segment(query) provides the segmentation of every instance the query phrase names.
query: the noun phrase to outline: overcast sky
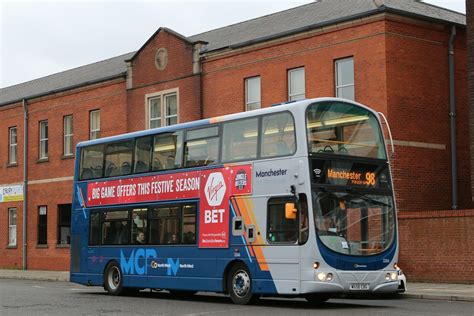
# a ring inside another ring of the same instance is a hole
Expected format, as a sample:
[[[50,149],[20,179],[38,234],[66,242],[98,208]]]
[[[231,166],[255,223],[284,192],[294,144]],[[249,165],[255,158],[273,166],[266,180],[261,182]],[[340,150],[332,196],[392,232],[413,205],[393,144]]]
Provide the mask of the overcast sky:
[[[6,87],[126,53],[138,50],[153,33],[161,26],[166,26],[186,36],[195,34],[308,3],[314,0],[253,0],[227,1],[219,0],[210,1],[186,0],[74,0],[70,1],[62,0],[0,0],[0,88]],[[465,0],[428,0],[427,2],[465,13]]]

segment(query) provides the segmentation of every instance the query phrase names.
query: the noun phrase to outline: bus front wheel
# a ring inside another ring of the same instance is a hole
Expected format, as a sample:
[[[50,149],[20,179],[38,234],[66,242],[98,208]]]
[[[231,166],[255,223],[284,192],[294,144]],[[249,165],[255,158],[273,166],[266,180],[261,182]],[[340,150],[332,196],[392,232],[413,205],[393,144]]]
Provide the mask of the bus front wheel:
[[[123,291],[123,276],[119,266],[117,262],[113,261],[107,265],[104,276],[104,287],[107,292],[112,295],[121,295]]]
[[[228,278],[227,279],[227,289],[231,299],[235,304],[244,305],[248,304],[256,300],[256,296],[252,294],[252,282],[250,273],[248,269],[244,264],[240,263],[241,264],[237,264],[230,269]]]

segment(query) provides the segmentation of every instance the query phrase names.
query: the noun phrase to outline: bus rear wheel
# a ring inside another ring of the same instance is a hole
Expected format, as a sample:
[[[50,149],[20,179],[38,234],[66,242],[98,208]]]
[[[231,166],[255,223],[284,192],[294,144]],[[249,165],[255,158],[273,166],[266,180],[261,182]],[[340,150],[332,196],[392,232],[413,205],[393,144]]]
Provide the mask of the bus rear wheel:
[[[112,295],[121,295],[123,292],[123,276],[119,266],[117,262],[113,261],[107,265],[105,270],[104,277],[104,287],[107,292]]]
[[[230,295],[231,300],[236,304],[245,305],[253,302],[258,298],[252,294],[252,282],[250,273],[248,269],[245,265],[240,263],[241,264],[237,264],[230,269],[229,274],[227,280],[227,290]]]

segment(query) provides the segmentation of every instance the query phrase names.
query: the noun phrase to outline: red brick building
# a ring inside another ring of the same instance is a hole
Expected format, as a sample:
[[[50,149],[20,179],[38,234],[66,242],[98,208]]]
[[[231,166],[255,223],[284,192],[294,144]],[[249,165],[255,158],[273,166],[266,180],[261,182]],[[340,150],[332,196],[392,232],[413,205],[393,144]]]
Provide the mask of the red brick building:
[[[167,28],[161,28],[137,51],[0,90],[0,120],[4,123],[0,133],[0,185],[5,191],[0,213],[0,268],[17,268],[67,270],[69,266],[68,227],[68,206],[71,200],[73,165],[71,146],[83,140],[237,112],[294,99],[333,96],[348,97],[384,113],[390,122],[396,151],[392,162],[400,221],[401,263],[412,280],[437,280],[439,272],[444,272],[445,281],[474,282],[473,268],[453,259],[453,252],[472,262],[474,253],[463,246],[474,241],[469,229],[474,223],[471,183],[471,165],[467,76],[466,20],[464,15],[417,1],[325,0],[188,37],[183,36]],[[456,106],[456,177],[452,177],[450,130],[450,82],[454,83]],[[448,59],[450,42],[453,46],[454,74],[451,78]],[[434,256],[448,263],[451,272],[446,274],[441,265],[433,265]],[[26,246],[22,239],[23,209],[26,205]],[[25,138],[25,122],[27,122],[27,154],[23,153]],[[456,179],[457,194],[451,195],[452,179]],[[25,183],[26,200],[21,201],[21,187]],[[24,169],[24,155],[28,165]]]

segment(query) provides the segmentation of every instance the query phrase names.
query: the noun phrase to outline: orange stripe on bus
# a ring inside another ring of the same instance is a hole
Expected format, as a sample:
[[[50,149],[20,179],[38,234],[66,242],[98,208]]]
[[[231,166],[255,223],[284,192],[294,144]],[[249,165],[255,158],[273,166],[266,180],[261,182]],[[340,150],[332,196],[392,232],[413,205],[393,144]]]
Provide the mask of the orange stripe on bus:
[[[210,118],[210,122],[211,124],[213,123],[217,123],[222,121],[223,120],[223,116],[220,116],[216,117]]]
[[[257,239],[256,237],[257,244],[254,248],[260,267],[261,271],[267,271],[269,270],[264,256],[262,247],[265,247],[265,241],[262,236],[262,235],[257,234]],[[252,221],[255,225],[257,232],[261,231],[260,230],[257,224],[257,223],[254,212],[255,208],[253,203],[251,199],[244,199],[244,203],[246,204],[248,210]]]
[[[239,208],[243,218],[246,226],[250,225],[252,223],[250,217],[248,213],[248,211],[245,207],[245,206],[242,202],[243,199],[238,199],[236,198],[235,200],[238,208]],[[246,241],[248,244],[248,248],[252,257],[255,257],[255,255],[253,247],[247,240],[247,236],[245,236]]]
[[[245,222],[249,224],[254,224],[256,229],[256,233],[260,231],[258,226],[253,212],[254,208],[253,204],[250,199],[243,198],[239,200],[238,204],[241,211],[246,213],[246,217]],[[257,246],[250,246],[255,254],[258,263],[262,271],[268,271],[268,266],[265,259],[262,248],[264,244],[264,241],[261,236],[257,234]]]
[[[237,206],[235,197],[231,197],[231,203],[236,214],[236,216],[241,217],[241,214],[239,208]]]

